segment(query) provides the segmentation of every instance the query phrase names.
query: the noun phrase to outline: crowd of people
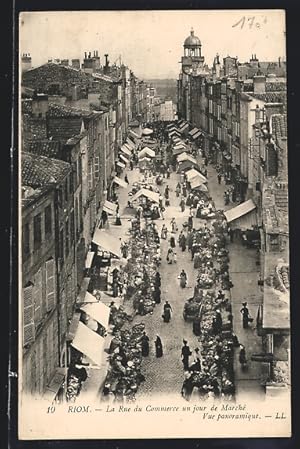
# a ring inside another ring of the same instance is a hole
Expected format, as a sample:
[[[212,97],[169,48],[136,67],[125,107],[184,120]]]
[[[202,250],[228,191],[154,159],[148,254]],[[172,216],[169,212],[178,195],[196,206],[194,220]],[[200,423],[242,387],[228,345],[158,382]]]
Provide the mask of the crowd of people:
[[[197,271],[197,279],[193,289],[193,296],[186,301],[183,308],[183,319],[190,322],[198,343],[195,348],[191,348],[187,340],[184,338],[180,356],[182,361],[184,379],[181,391],[182,397],[187,400],[197,397],[202,400],[212,397],[233,400],[235,392],[233,361],[235,348],[240,347],[240,364],[246,364],[245,347],[241,346],[232,329],[232,313],[230,297],[230,290],[233,286],[229,273],[229,255],[226,247],[230,230],[222,211],[217,210],[213,200],[206,189],[192,189],[185,172],[182,172],[174,190],[177,199],[178,213],[185,214],[186,220],[180,229],[174,216],[166,226],[164,212],[171,204],[172,185],[170,180],[171,174],[176,169],[172,155],[172,144],[164,124],[158,124],[153,129],[153,136],[158,142],[156,153],[160,162],[156,164],[155,158],[147,168],[140,169],[141,175],[140,182],[132,183],[127,206],[136,210],[131,222],[130,236],[127,242],[121,242],[121,253],[127,264],[113,270],[111,274],[111,298],[121,297],[125,304],[117,306],[113,299],[110,305],[110,322],[112,338],[109,350],[109,368],[102,393],[102,401],[133,401],[139,386],[145,379],[143,372],[143,358],[149,357],[151,341],[147,335],[144,316],[153,313],[155,307],[163,302],[161,317],[164,323],[171,323],[173,311],[171,301],[162,299],[160,265],[165,262],[161,259],[161,241],[167,241],[166,264],[177,264],[181,252],[189,252],[192,265]],[[144,198],[136,204],[132,204],[131,199],[142,187],[159,195],[159,203],[150,198]],[[164,341],[159,334],[153,342],[156,358],[164,357]],[[178,272],[179,287],[185,289],[188,284],[188,276],[185,270],[180,268]],[[247,327],[251,318],[246,302],[241,309],[243,327]],[[117,194],[112,199],[117,205],[115,225],[122,225]],[[200,174],[206,177],[208,160],[204,156]],[[135,151],[130,161],[130,170],[139,164]],[[157,218],[163,220],[159,229],[156,223]],[[229,192],[225,192],[224,200],[227,205]],[[191,151],[196,157],[198,150],[193,146]],[[196,218],[201,218],[201,224],[196,226]],[[128,313],[128,304],[132,305],[132,313]],[[222,183],[222,177],[219,172],[218,183]],[[128,175],[124,180],[129,184]]]

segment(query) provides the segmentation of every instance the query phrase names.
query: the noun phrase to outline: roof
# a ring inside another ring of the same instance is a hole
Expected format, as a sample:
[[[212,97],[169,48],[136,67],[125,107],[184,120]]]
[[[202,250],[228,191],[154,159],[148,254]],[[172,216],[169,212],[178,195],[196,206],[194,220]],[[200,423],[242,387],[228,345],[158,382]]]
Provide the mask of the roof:
[[[247,201],[240,204],[239,205],[224,212],[224,214],[228,223],[229,223],[247,214],[256,208],[256,206],[252,200],[252,199],[247,200]]]
[[[135,201],[137,199],[141,196],[144,196],[157,203],[159,203],[159,194],[150,190],[143,188],[142,188],[131,198],[131,202]]]
[[[274,275],[276,276],[276,267],[284,265],[288,267],[288,263],[285,262],[285,258],[283,254],[279,252],[280,253],[267,252],[264,256],[264,277],[265,281],[264,284],[263,307],[263,328],[268,329],[290,329],[290,296],[289,291],[282,292],[277,289],[266,280]]]
[[[41,140],[37,141],[31,141],[26,144],[26,151],[42,156],[44,156],[52,158],[59,158],[60,155],[61,145],[59,141],[47,140]]]
[[[43,156],[36,155],[32,153],[23,152],[22,155],[21,169],[22,183],[24,185],[30,186],[34,188],[41,187],[51,184],[59,184],[64,181],[65,177],[71,172],[71,166],[69,163],[56,159]]]
[[[65,142],[72,137],[79,135],[83,129],[83,118],[79,116],[80,117],[72,117],[64,118],[66,117],[58,118],[50,118],[48,121],[48,136],[52,138],[57,141],[63,141]]]
[[[267,103],[281,103],[286,101],[286,91],[277,91],[279,92],[274,92],[256,93],[248,92],[247,94],[251,96],[253,98],[263,101]]]
[[[287,118],[286,114],[275,114],[271,116],[271,133],[275,138],[276,140],[287,137]]]
[[[57,104],[55,103],[49,103],[49,107],[48,114],[49,117],[60,117],[58,118],[65,117],[88,117],[98,113],[99,115],[99,112],[94,112],[87,109],[77,108],[69,106]]]
[[[203,180],[203,182],[207,182],[207,180],[205,176],[203,175],[198,171],[194,169],[192,169],[186,172],[187,180],[189,181],[193,179],[193,178],[197,178],[197,177]]]
[[[198,37],[194,35],[194,33],[193,28],[190,33],[190,36],[187,37],[184,42],[184,46],[188,46],[192,47],[197,46],[201,46],[201,42],[199,38]]]
[[[263,192],[263,221],[266,231],[266,232],[275,234],[282,233],[288,233],[288,191],[287,186],[284,188],[277,187],[275,184],[270,181],[270,183],[265,185]]]
[[[24,185],[23,183],[22,188],[22,207],[27,207],[37,201],[45,195],[45,196],[53,189],[53,185],[47,185],[42,187],[34,188],[32,186]]]

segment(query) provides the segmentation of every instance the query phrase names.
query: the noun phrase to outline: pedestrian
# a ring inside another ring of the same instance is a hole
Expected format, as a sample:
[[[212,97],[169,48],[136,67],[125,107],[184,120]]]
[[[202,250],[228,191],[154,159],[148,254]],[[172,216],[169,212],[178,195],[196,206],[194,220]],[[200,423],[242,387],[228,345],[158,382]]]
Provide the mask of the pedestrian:
[[[201,372],[201,363],[200,359],[199,348],[195,348],[195,353],[193,362],[190,367],[190,371],[195,372]]]
[[[181,240],[181,247],[183,253],[186,249],[186,237],[183,233],[182,235]]]
[[[170,239],[170,245],[172,249],[176,247],[175,237],[173,236],[171,236]]]
[[[176,233],[178,230],[177,224],[176,223],[175,218],[172,218],[170,225],[171,223],[171,231],[172,233]]]
[[[183,364],[183,367],[185,371],[188,371],[189,369],[189,356],[192,355],[192,351],[191,353],[189,346],[186,344],[189,343],[185,340],[183,340],[183,346],[181,350],[181,356]]]
[[[188,251],[190,252],[192,250],[193,240],[193,234],[192,230],[189,229],[188,236],[187,234],[187,239]]]
[[[132,172],[133,168],[133,162],[134,161],[130,160],[130,169]]]
[[[208,159],[205,155],[204,161],[204,165],[207,166],[208,164]]]
[[[165,189],[164,194],[166,199],[169,199],[169,192],[170,190],[168,184]]]
[[[187,187],[185,182],[184,182],[182,187],[182,191],[183,197],[186,197],[187,195]]]
[[[181,288],[185,288],[187,283],[187,276],[186,272],[182,269],[182,270],[179,276],[180,280],[180,284]]]
[[[242,370],[244,370],[245,369],[247,364],[246,353],[245,346],[241,344],[240,347],[239,357],[239,361],[241,365]]]
[[[215,318],[216,320],[216,329],[217,333],[221,333],[222,329],[222,318],[220,310],[218,310],[217,309]]]
[[[190,372],[185,372],[185,378],[182,387],[181,393],[183,398],[187,400],[188,401],[190,400],[193,390],[194,387],[192,375]]]
[[[118,211],[116,214],[116,216],[115,225],[119,226],[122,225],[120,215]]]
[[[181,212],[184,212],[185,210],[185,201],[183,197],[182,196],[180,203]]]
[[[218,179],[218,183],[220,186],[222,178],[222,177],[221,173],[218,173],[217,177]]]
[[[167,323],[170,321],[171,317],[172,308],[168,301],[166,301],[163,308],[163,313],[162,317],[164,322]]]
[[[199,336],[201,335],[201,321],[199,317],[197,317],[193,322],[193,331],[194,335]]]
[[[163,356],[163,348],[161,339],[157,334],[155,342],[156,356],[158,358],[159,358]]]
[[[168,264],[172,264],[174,261],[174,253],[171,247],[170,249],[169,247],[166,259],[168,263]]]
[[[161,302],[161,290],[159,286],[155,286],[153,289],[152,296],[153,299],[156,304],[160,304]]]
[[[188,229],[190,232],[193,228],[193,217],[191,213],[188,218]]]
[[[167,179],[169,179],[170,178],[171,170],[169,166],[168,165],[167,172]]]
[[[147,357],[149,354],[149,338],[146,334],[146,332],[143,332],[143,335],[141,339],[141,342],[142,356]]]
[[[176,191],[176,195],[178,198],[181,192],[181,186],[180,182],[178,182],[175,190]]]
[[[240,311],[241,315],[242,313],[242,318],[243,328],[245,329],[249,327],[249,323],[250,315],[249,310],[247,306],[247,302],[243,302],[242,305],[243,306]]]
[[[161,276],[159,272],[157,270],[155,277],[155,286],[160,287],[161,285]]]
[[[161,238],[163,239],[167,239],[167,232],[168,232],[167,228],[165,224],[163,224],[161,231]]]
[[[129,184],[129,182],[127,174],[126,173],[124,179],[127,184]]]
[[[228,233],[230,237],[230,242],[233,243],[234,239],[234,232],[232,228],[230,226],[228,229]]]

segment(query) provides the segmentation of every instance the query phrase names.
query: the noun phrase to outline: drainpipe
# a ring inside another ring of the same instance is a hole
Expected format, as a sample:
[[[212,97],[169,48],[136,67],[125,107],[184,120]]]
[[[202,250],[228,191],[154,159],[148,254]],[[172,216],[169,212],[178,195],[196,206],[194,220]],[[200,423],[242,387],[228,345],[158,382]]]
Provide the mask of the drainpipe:
[[[58,313],[57,312],[58,328],[58,347],[59,367],[61,364],[61,336],[60,313],[61,307],[60,288],[60,284],[59,275],[60,271],[59,262],[59,240],[60,236],[59,227],[59,210],[58,212],[59,207],[55,207],[54,210],[55,224],[54,222],[55,228],[55,236],[56,234],[55,243],[55,255],[56,275],[57,273],[56,280],[57,303],[57,307]],[[56,187],[55,192],[55,200],[54,202],[56,206],[58,206],[59,198],[59,187]]]

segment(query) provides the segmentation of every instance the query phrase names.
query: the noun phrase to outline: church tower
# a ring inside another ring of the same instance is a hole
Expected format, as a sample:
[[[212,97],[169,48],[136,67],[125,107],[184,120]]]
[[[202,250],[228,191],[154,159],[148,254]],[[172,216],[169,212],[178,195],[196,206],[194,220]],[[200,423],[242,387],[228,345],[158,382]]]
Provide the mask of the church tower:
[[[191,77],[199,75],[204,75],[206,69],[204,66],[204,58],[201,53],[201,41],[194,33],[192,28],[190,34],[185,40],[183,45],[184,49],[184,54],[181,59],[181,70],[177,84],[178,110],[178,117],[190,121],[191,119],[191,105],[190,101],[191,97]]]
[[[191,29],[190,35],[185,39],[183,47],[184,47],[184,55],[181,59],[182,72],[188,75],[193,73],[197,74],[203,70],[204,62],[204,58],[201,54],[201,42],[199,38],[193,34],[195,30]]]

